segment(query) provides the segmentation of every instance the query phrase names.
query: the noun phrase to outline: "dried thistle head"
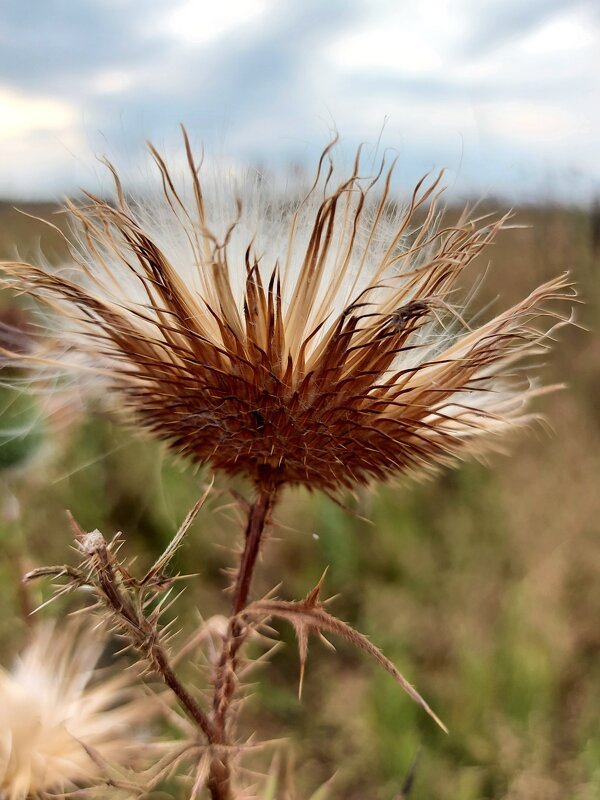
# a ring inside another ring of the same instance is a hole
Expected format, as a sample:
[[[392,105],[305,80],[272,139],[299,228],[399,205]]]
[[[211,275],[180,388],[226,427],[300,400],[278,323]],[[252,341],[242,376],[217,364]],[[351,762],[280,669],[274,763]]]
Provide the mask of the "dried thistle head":
[[[100,777],[99,759],[123,765],[131,759],[132,743],[140,726],[148,717],[148,705],[134,692],[129,674],[108,677],[100,675],[95,668],[103,648],[102,641],[96,631],[71,623],[60,629],[51,624],[40,624],[34,631],[31,639],[11,671],[0,669],[0,795],[8,800],[19,800],[48,793],[63,793],[75,788],[93,785]]]
[[[499,434],[530,419],[524,407],[537,390],[515,368],[545,347],[548,329],[563,319],[547,305],[569,293],[564,275],[539,287],[520,303],[488,321],[470,326],[462,320],[456,286],[467,266],[491,242],[505,220],[464,222],[441,228],[437,209],[441,179],[419,183],[406,207],[400,210],[390,201],[391,168],[370,179],[361,177],[360,152],[348,177],[337,181],[327,148],[320,160],[314,185],[304,194],[282,197],[260,185],[244,188],[241,198],[221,186],[206,194],[186,136],[188,184],[179,189],[161,156],[151,148],[162,182],[162,198],[158,205],[127,197],[111,164],[116,190],[114,203],[89,194],[84,205],[68,205],[79,232],[72,269],[58,272],[15,263],[5,265],[8,283],[50,303],[66,320],[61,338],[73,352],[89,355],[93,367],[106,376],[123,408],[131,412],[138,423],[192,459],[263,484],[300,484],[329,491],[404,472],[429,472],[466,454],[477,454],[497,443]]]

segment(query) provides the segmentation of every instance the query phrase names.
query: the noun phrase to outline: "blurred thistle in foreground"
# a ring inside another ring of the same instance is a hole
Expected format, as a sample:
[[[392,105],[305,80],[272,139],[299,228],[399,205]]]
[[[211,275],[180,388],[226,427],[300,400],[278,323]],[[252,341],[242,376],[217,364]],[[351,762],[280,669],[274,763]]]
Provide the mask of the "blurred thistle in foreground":
[[[244,665],[240,650],[251,635],[269,633],[265,625],[272,616],[289,620],[296,632],[303,667],[310,633],[339,635],[372,656],[438,721],[426,702],[369,640],[330,614],[320,598],[321,582],[300,602],[268,597],[249,602],[251,580],[263,535],[281,486],[298,484],[331,493],[376,479],[408,474],[421,475],[498,445],[501,433],[532,420],[526,403],[540,392],[519,369],[545,350],[552,331],[569,319],[551,306],[571,295],[564,275],[539,287],[517,305],[486,322],[465,323],[457,287],[466,268],[493,239],[506,220],[462,221],[442,228],[438,209],[440,178],[418,184],[407,207],[400,209],[389,198],[393,167],[371,178],[361,177],[360,150],[350,175],[336,184],[330,145],[321,157],[312,187],[283,197],[259,184],[245,186],[239,194],[220,185],[205,193],[188,140],[184,134],[190,185],[178,187],[161,156],[151,147],[164,189],[160,203],[127,197],[111,164],[116,190],[114,203],[87,193],[84,204],[68,204],[78,236],[71,269],[52,270],[21,263],[4,264],[4,284],[44,300],[59,316],[61,354],[33,353],[39,363],[56,363],[75,355],[77,368],[105,378],[112,395],[137,423],[169,443],[174,450],[231,475],[244,475],[254,486],[255,496],[248,505],[244,545],[236,572],[231,615],[212,671],[212,702],[208,706],[181,681],[160,624],[161,593],[172,584],[165,571],[203,500],[191,511],[169,548],[145,577],[136,579],[116,556],[116,540],[108,542],[98,533],[77,532],[83,564],[35,571],[66,581],[64,591],[87,587],[149,669],[171,689],[206,749],[198,753],[191,798],[207,786],[214,800],[240,797],[233,765],[244,747],[236,731],[237,701]]]
[[[72,622],[59,630],[45,622],[33,629],[31,638],[12,671],[0,670],[0,796],[13,800],[64,793],[75,789],[104,783],[99,763],[104,760],[123,765],[131,761],[134,740],[142,725],[148,718],[148,702],[133,685],[133,674],[102,676],[95,668],[104,646],[97,632]]]

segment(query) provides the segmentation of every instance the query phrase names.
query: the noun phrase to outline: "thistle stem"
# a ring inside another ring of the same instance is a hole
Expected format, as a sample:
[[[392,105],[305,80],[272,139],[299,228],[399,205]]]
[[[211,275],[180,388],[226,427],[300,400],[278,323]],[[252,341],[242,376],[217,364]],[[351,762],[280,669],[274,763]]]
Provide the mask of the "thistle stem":
[[[260,548],[261,539],[267,523],[268,517],[276,499],[277,489],[272,487],[267,488],[259,487],[256,498],[250,509],[245,535],[245,544],[240,566],[237,577],[232,610],[232,615],[235,616],[241,612],[247,603],[252,577],[256,561]]]
[[[135,606],[121,590],[110,559],[108,550],[104,543],[96,551],[98,579],[106,601],[117,618],[123,621],[130,633],[131,640],[139,651],[146,659],[150,667],[174,693],[183,709],[204,734],[211,745],[219,738],[215,726],[177,676],[165,649],[162,645],[156,628]]]
[[[180,682],[173,669],[163,648],[154,644],[151,653],[151,658],[157,672],[176,696],[180,704],[207,738],[209,743],[213,743],[216,737],[214,727],[203,711],[184,685]]]
[[[258,487],[256,497],[249,511],[245,534],[244,548],[237,576],[228,631],[224,639],[220,658],[215,671],[212,721],[218,732],[219,742],[225,745],[228,739],[227,718],[238,682],[237,675],[239,660],[239,652],[246,638],[246,632],[238,617],[247,604],[253,574],[260,548],[262,537],[277,496],[277,488],[270,485]],[[231,769],[228,756],[224,754],[213,759],[207,784],[212,800],[229,800],[233,797],[231,782]]]

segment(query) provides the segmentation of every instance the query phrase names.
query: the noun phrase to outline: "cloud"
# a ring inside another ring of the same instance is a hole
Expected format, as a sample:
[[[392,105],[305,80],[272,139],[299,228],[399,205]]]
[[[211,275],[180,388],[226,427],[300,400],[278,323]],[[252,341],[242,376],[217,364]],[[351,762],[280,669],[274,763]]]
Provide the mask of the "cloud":
[[[472,0],[458,0],[450,5],[438,0],[372,0],[243,0],[222,0],[216,5],[200,0],[165,3],[161,0],[28,0],[5,0],[0,6],[0,100],[9,98],[13,108],[10,126],[0,118],[0,191],[71,190],[81,182],[98,181],[92,155],[106,151],[135,170],[141,167],[142,142],[148,137],[170,150],[178,136],[178,123],[183,120],[196,141],[205,141],[208,152],[223,152],[241,160],[272,164],[313,159],[335,123],[351,147],[360,140],[375,140],[385,117],[390,117],[384,140],[399,146],[408,176],[436,164],[450,163],[474,192],[487,187],[493,178],[506,189],[525,186],[553,160],[557,169],[585,168],[600,180],[600,166],[592,132],[600,123],[598,83],[600,24],[592,3],[579,0],[532,0],[527,4],[504,0],[482,4]]]
[[[4,0],[0,5],[0,79],[14,87],[33,92],[45,91],[70,93],[80,90],[96,71],[117,65],[123,69],[147,61],[150,54],[164,56],[175,45],[157,29],[153,31],[143,22],[156,15],[161,6],[159,0],[76,0],[54,0],[50,3],[45,0]]]
[[[193,131],[199,131],[204,139],[256,158],[274,155],[273,148],[283,158],[295,149],[293,139],[310,135],[317,126],[326,137],[327,123],[315,118],[327,116],[327,62],[324,55],[326,41],[361,18],[361,3],[334,0],[325,4],[318,0],[302,2],[271,2],[266,12],[251,20],[241,29],[234,29],[200,47],[183,43],[166,59],[157,58],[140,73],[139,81],[125,91],[94,98],[87,124],[100,126],[108,141],[120,138],[130,144],[143,125],[145,137],[171,139],[179,121],[183,121]]]
[[[525,3],[520,0],[506,0],[502,2],[482,3],[477,0],[463,0],[463,12],[466,23],[466,33],[463,43],[462,53],[474,55],[516,42],[542,26],[548,21],[567,12],[578,12],[593,8],[594,0],[529,0]]]

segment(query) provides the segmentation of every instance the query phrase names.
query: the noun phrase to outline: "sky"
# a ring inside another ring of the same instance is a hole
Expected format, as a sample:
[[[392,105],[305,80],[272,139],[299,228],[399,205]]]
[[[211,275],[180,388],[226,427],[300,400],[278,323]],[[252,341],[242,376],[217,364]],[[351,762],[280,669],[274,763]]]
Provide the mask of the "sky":
[[[102,189],[103,179],[98,157],[106,154],[131,175],[146,168],[145,139],[169,153],[180,153],[179,123],[184,123],[194,144],[235,165],[282,170],[292,164],[310,165],[337,130],[343,152],[349,154],[362,140],[398,154],[397,183],[406,188],[427,171],[446,167],[451,191],[462,197],[498,196],[512,201],[561,200],[585,203],[600,192],[600,2],[594,0],[203,0],[2,0],[0,7],[0,197],[55,199],[80,188]]]

